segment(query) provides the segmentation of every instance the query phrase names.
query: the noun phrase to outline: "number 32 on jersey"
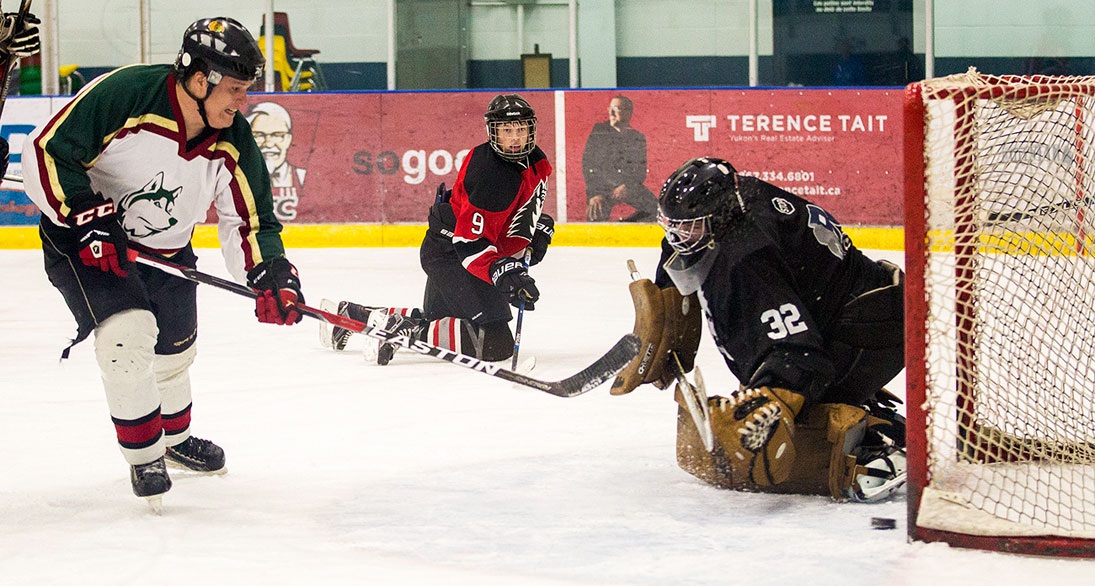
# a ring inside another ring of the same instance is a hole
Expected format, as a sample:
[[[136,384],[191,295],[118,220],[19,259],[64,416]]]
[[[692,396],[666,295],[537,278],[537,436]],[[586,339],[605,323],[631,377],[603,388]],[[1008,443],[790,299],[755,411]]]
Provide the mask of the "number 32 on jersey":
[[[794,304],[786,303],[775,309],[770,309],[762,313],[760,317],[761,322],[767,325],[771,330],[766,334],[770,339],[779,340],[791,335],[805,332],[809,327],[802,321],[800,311]]]

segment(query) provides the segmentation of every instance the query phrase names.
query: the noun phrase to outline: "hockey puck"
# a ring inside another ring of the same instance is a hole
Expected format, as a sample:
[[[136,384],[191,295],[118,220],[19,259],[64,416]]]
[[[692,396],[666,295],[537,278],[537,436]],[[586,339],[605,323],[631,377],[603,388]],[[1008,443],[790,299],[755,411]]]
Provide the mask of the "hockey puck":
[[[892,518],[872,517],[871,520],[871,525],[872,529],[881,530],[891,530],[896,528],[896,520]]]

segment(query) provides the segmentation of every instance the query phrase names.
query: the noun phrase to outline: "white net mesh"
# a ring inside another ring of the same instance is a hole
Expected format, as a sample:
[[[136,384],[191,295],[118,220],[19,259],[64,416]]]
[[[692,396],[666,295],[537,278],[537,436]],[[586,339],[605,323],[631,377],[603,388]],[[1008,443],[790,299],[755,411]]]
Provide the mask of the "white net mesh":
[[[971,73],[924,81],[927,256],[925,260],[927,409],[926,437],[928,473],[918,517],[918,526],[977,535],[1053,535],[1095,538],[1095,272],[1095,208],[1095,77],[996,77]]]

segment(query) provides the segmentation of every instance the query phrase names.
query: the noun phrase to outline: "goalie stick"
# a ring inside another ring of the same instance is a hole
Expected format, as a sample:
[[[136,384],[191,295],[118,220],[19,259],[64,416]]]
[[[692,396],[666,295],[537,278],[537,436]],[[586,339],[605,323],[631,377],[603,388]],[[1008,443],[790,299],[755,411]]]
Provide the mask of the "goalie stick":
[[[432,345],[375,327],[370,327],[364,323],[297,302],[295,309],[303,314],[318,320],[381,340],[393,343],[421,354],[430,356],[505,380],[542,391],[558,397],[572,397],[588,392],[613,377],[637,355],[639,347],[638,338],[632,334],[625,335],[606,353],[585,369],[560,381],[544,381],[504,369],[498,365]],[[226,290],[253,299],[260,296],[259,292],[248,286],[224,279],[147,254],[130,249],[128,255],[131,261],[147,265],[182,278]]]
[[[700,438],[706,450],[712,453],[715,447],[707,394],[705,385],[698,365],[694,366],[695,373],[694,377],[695,383],[690,382],[687,377],[676,351],[670,350],[666,358],[668,371],[677,384],[677,388],[684,402],[684,406],[693,420]],[[629,259],[626,264],[632,281],[638,281],[642,278],[633,259]],[[636,311],[640,311],[636,305]]]
[[[685,403],[687,409],[697,429],[698,434],[704,446],[708,452],[713,452],[715,448],[713,429],[711,423],[708,398],[705,385],[698,364],[694,368],[695,372],[694,376],[695,384],[690,383],[687,379],[676,353],[671,351],[668,367],[677,381],[677,386]]]

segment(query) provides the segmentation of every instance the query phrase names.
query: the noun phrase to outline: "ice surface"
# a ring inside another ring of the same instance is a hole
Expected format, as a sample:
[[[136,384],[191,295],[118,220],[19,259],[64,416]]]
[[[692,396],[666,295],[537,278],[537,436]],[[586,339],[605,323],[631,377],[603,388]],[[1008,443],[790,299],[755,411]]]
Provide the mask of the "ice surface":
[[[128,471],[114,440],[90,341],[78,345],[63,366],[57,358],[76,328],[58,293],[46,281],[39,251],[0,251],[4,290],[0,311],[0,460],[0,585],[420,584],[721,584],[989,584],[1068,583],[1095,573],[1092,562],[1027,558],[905,542],[905,497],[879,505],[835,504],[824,498],[735,493],[710,487],[677,468],[674,458],[675,406],[669,393],[645,386],[623,397],[609,396],[608,385],[575,399],[557,398],[429,358],[399,353],[388,367],[362,361],[359,338],[342,355],[320,347],[312,320],[291,328],[257,324],[250,301],[207,286],[199,287],[200,334],[197,361],[191,371],[194,390],[193,431],[227,449],[229,473],[222,477],[175,477],[159,517],[129,491]],[[586,366],[633,326],[625,259],[634,258],[645,276],[652,276],[658,250],[556,248],[532,272],[544,297],[525,319],[521,355],[537,357],[536,377],[557,380]],[[303,249],[290,251],[313,306],[323,297],[389,305],[419,304],[424,280],[415,249]],[[712,394],[735,384],[708,338],[697,357]],[[199,269],[226,276],[217,250],[202,249]],[[897,518],[897,530],[872,530],[871,517]],[[901,261],[899,253],[871,252],[872,257]],[[901,378],[889,387],[903,395]]]

